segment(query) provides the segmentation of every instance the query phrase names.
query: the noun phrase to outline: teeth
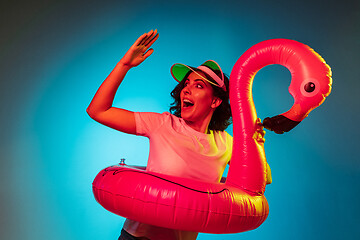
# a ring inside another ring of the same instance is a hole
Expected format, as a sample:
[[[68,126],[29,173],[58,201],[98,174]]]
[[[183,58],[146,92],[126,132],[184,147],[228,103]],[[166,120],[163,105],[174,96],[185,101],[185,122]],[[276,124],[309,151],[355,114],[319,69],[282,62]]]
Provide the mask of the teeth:
[[[188,99],[184,99],[183,101],[184,107],[190,107],[194,105],[194,103]]]

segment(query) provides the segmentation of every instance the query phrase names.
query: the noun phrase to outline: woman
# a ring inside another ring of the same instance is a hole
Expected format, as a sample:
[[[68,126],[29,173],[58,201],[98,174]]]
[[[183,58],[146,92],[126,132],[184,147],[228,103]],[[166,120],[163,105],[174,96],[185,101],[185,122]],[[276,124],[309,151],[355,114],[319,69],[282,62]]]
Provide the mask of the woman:
[[[173,76],[179,83],[171,93],[175,101],[170,110],[173,114],[166,112],[162,114],[154,113],[143,113],[133,112],[111,106],[116,92],[129,69],[139,65],[154,52],[150,47],[159,37],[156,30],[144,34],[138,38],[100,87],[94,97],[87,110],[90,117],[99,122],[110,127],[126,133],[139,135],[148,137],[150,141],[150,149],[147,170],[150,171],[189,178],[205,180],[211,182],[219,182],[226,166],[230,160],[232,148],[232,137],[224,131],[230,123],[231,115],[228,92],[228,79],[215,61],[207,61],[196,69],[182,64],[176,64],[172,66],[171,71]],[[143,239],[170,240],[174,239],[189,240],[196,239],[197,233],[162,228],[141,223],[127,219],[119,239]],[[259,128],[260,135],[263,136],[262,128]]]

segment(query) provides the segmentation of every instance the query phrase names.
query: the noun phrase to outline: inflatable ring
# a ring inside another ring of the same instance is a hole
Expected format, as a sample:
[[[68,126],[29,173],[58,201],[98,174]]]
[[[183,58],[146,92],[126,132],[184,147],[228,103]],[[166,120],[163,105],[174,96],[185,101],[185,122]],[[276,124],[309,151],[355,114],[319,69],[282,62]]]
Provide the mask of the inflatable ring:
[[[255,137],[257,116],[252,98],[251,88],[254,76],[262,67],[272,64],[280,64],[288,68],[292,75],[292,80],[289,90],[295,100],[293,107],[286,113],[264,120],[264,126],[280,133],[288,131],[307,116],[311,110],[320,105],[329,94],[331,90],[331,72],[329,67],[321,57],[309,47],[296,41],[284,39],[275,39],[262,42],[253,46],[242,55],[234,66],[230,76],[230,98],[233,117],[233,153],[226,183],[211,183],[160,174],[127,166],[123,164],[109,167],[101,171],[96,177],[93,183],[93,190],[96,200],[106,209],[114,213],[133,220],[162,227],[198,232],[213,233],[236,233],[254,229],[261,225],[268,216],[269,208],[264,194],[266,182],[266,161],[263,143],[257,141]]]

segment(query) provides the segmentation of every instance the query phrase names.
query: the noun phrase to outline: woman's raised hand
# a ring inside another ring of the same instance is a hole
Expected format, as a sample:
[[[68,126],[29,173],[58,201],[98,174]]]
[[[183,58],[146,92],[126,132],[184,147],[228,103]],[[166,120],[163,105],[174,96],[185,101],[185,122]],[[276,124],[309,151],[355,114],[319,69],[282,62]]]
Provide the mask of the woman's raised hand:
[[[159,35],[158,36],[157,30],[154,31],[152,30],[140,36],[130,48],[124,56],[120,61],[120,63],[129,67],[133,67],[137,66],[141,63],[148,57],[152,54],[154,50],[150,48],[153,43],[157,40]]]

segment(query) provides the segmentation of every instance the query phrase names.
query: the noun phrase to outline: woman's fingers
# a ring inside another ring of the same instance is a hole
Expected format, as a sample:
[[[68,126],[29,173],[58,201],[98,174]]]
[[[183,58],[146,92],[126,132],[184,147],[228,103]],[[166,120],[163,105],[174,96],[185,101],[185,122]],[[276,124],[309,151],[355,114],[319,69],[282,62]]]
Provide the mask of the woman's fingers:
[[[265,137],[265,131],[263,130],[263,126],[261,122],[261,119],[259,118],[257,118],[256,123],[256,129],[254,135],[254,139],[255,139],[259,142],[265,142],[264,135]]]
[[[154,42],[154,39],[155,41],[158,35],[157,32],[157,28],[156,30],[152,32],[146,40],[144,44],[145,46],[149,47],[149,44],[153,42]]]
[[[153,49],[150,49],[143,55],[144,59],[145,59],[151,55],[154,51]]]
[[[145,45],[146,47],[147,44],[154,35],[154,33],[155,33],[152,29],[148,34],[146,39],[144,39],[143,45]]]
[[[145,35],[142,39],[137,46],[144,45],[145,45],[146,41],[148,41],[148,39],[152,36],[154,31],[152,30],[147,33],[145,33]]]
[[[149,49],[151,45],[155,42],[158,37],[157,30],[154,31],[152,30],[147,33],[145,33],[138,38],[133,45],[121,60],[121,61],[127,65],[132,66],[137,66],[153,53],[154,49]]]
[[[262,126],[261,119],[259,118],[256,119],[256,124]]]
[[[147,36],[147,33],[145,33],[142,35],[135,41],[134,46],[139,46]]]
[[[140,45],[147,47],[149,47],[155,42],[158,37],[157,30],[154,31],[152,30],[146,34],[146,36],[141,39],[141,41],[136,45],[138,46],[142,46]]]
[[[147,47],[151,47],[152,44],[158,39],[159,35],[157,32],[156,34],[146,45]]]
[[[145,37],[142,38],[138,45],[139,46],[144,46],[146,50],[147,49],[150,48],[152,44],[156,41],[159,35],[155,29],[155,31],[151,30],[151,31],[147,33]],[[154,51],[153,49],[149,49],[149,50],[143,53],[143,55],[144,59],[145,59],[150,56],[153,52]]]

